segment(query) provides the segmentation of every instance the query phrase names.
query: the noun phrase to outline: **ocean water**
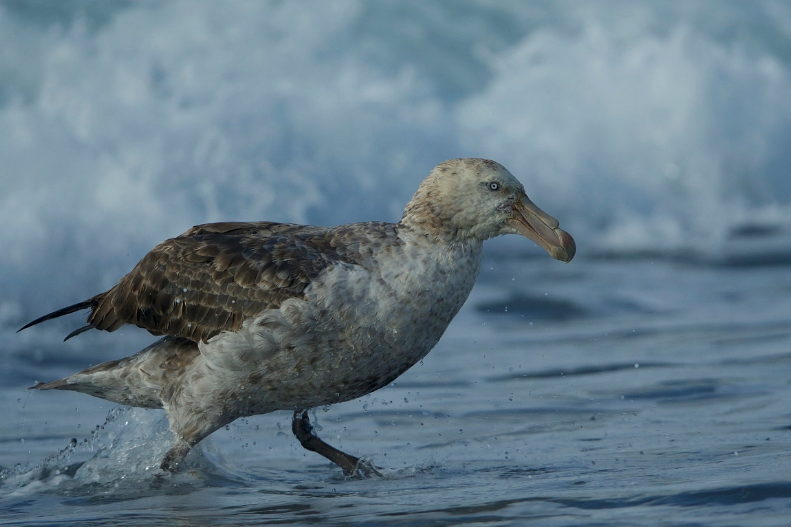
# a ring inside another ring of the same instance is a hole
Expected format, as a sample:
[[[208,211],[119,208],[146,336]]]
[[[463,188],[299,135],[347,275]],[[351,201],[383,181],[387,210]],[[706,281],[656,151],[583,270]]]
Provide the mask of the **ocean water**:
[[[5,1],[0,4],[0,330],[0,525],[242,525],[275,523],[345,525],[787,525],[791,510],[791,410],[791,97],[791,9],[785,2],[193,2]],[[262,219],[330,225],[372,219],[395,221],[420,181],[437,162],[462,155],[500,160],[524,183],[531,198],[576,238],[579,254],[568,266],[552,260],[530,242],[517,236],[488,242],[483,270],[472,295],[435,350],[390,386],[359,400],[314,411],[323,439],[382,468],[383,476],[358,481],[296,444],[285,412],[249,418],[216,433],[188,458],[188,470],[164,479],[155,469],[171,438],[161,411],[124,408],[78,393],[29,392],[27,386],[136,352],[154,338],[134,328],[60,341],[81,320],[76,316],[15,334],[27,320],[107,289],[156,243],[201,222]]]

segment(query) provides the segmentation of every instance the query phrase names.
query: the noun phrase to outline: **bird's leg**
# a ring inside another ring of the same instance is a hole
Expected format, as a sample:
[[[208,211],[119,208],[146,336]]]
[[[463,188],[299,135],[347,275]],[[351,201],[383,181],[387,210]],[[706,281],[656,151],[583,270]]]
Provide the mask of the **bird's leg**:
[[[292,422],[292,430],[295,436],[299,441],[303,448],[316,453],[326,458],[340,467],[346,476],[358,476],[363,477],[373,475],[381,475],[377,469],[370,463],[345,453],[329,445],[318,437],[309,421],[308,412],[304,410],[295,410]]]
[[[160,465],[161,469],[171,473],[175,473],[178,470],[179,466],[189,452],[191,448],[190,444],[186,441],[180,438],[177,443],[168,450]]]

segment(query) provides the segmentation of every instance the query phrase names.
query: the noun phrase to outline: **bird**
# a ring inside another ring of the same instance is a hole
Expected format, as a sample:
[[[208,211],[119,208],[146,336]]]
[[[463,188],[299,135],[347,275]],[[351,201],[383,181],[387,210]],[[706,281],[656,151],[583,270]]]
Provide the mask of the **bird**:
[[[164,409],[176,438],[159,465],[163,474],[177,472],[191,449],[210,434],[239,418],[283,410],[292,411],[292,431],[302,446],[338,465],[346,476],[364,477],[379,473],[373,464],[338,450],[319,438],[309,419],[308,410],[359,398],[391,383],[430,352],[467,299],[480,270],[483,241],[496,236],[518,233],[536,243],[556,259],[568,263],[576,253],[575,240],[529,199],[522,184],[501,164],[487,159],[461,158],[442,162],[430,172],[406,206],[399,223],[367,222],[328,227],[269,222],[227,222],[198,225],[154,247],[111,289],[33,320],[18,331],[77,311],[88,310],[87,324],[67,335],[66,340],[89,330],[114,331],[130,323],[162,338],[132,356],[96,365],[59,380],[37,384],[30,389],[78,391],[124,405]]]

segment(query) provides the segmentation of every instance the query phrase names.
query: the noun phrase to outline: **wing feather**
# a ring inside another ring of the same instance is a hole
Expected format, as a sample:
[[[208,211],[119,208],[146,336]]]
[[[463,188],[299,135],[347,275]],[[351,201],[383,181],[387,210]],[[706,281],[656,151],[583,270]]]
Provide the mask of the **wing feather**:
[[[25,327],[81,309],[91,309],[87,320],[89,327],[113,332],[125,324],[134,324],[154,334],[184,337],[194,341],[207,340],[221,332],[238,330],[246,319],[268,309],[277,308],[289,298],[304,298],[304,289],[325,269],[338,263],[361,264],[359,236],[362,231],[372,241],[380,241],[396,232],[393,224],[373,223],[329,228],[265,222],[244,223],[226,222],[195,226],[180,236],[164,241],[144,256],[138,264],[111,289],[83,302],[44,316]],[[87,330],[87,325],[71,335]]]

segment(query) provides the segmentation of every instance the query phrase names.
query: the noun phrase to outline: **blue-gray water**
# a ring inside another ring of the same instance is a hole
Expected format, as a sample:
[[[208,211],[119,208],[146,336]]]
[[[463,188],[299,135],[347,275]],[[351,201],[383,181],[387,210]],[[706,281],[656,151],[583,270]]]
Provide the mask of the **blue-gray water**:
[[[190,471],[162,481],[152,474],[170,439],[160,411],[127,410],[81,394],[26,392],[23,380],[33,373],[49,380],[83,366],[59,345],[42,349],[8,359],[2,394],[3,413],[1,464],[9,469],[0,488],[0,518],[8,525],[240,525],[276,523],[346,525],[520,525],[532,519],[539,525],[787,525],[791,513],[790,444],[791,268],[709,266],[660,260],[600,261],[582,258],[567,265],[544,258],[489,258],[471,298],[433,353],[390,386],[365,398],[315,412],[324,438],[352,453],[368,455],[386,477],[346,481],[338,468],[302,449],[291,436],[289,413],[254,417],[214,434],[190,461]],[[68,449],[72,436],[78,441],[73,453]]]
[[[787,2],[404,2],[134,2],[0,1],[0,335],[0,523],[15,525],[231,525],[293,523],[388,525],[509,524],[565,525],[787,525],[791,504],[789,476],[791,329],[791,10]],[[164,480],[151,475],[170,438],[160,412],[123,409],[79,393],[30,393],[25,387],[138,351],[153,338],[133,328],[106,335],[90,332],[62,344],[62,337],[81,323],[78,316],[14,334],[25,321],[107,289],[156,243],[198,223],[226,220],[269,220],[332,224],[371,219],[394,221],[421,180],[438,161],[463,155],[498,159],[523,182],[532,199],[577,238],[580,253],[569,266],[552,260],[522,237],[489,241],[484,269],[469,301],[435,350],[391,386],[366,398],[316,412],[324,439],[385,468],[385,477],[356,482],[295,443],[286,414],[255,417],[214,434],[190,460],[190,471]]]

